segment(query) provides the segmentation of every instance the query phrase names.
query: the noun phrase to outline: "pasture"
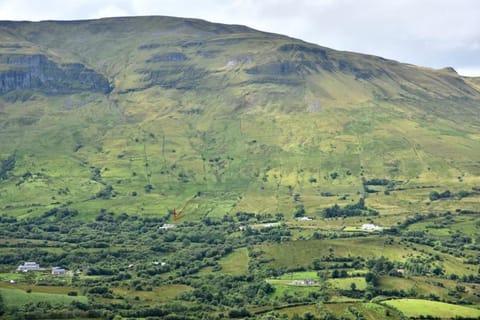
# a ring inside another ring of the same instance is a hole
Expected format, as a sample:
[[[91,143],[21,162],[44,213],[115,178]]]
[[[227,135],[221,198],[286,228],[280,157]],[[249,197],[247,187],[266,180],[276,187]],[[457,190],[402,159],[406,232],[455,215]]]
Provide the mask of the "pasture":
[[[476,318],[480,317],[480,310],[472,307],[450,304],[441,302],[418,299],[395,299],[382,302],[387,305],[395,308],[408,317],[418,317],[422,316],[424,317],[428,316],[442,318],[456,318],[454,317],[462,318]]]
[[[40,292],[36,292],[32,290],[32,292],[28,292],[20,289],[0,288],[0,293],[4,300],[5,305],[8,307],[22,306],[29,303],[33,303],[44,302],[49,303],[53,305],[67,305],[74,301],[78,301],[83,303],[87,303],[88,301],[87,297],[83,296],[69,296],[65,294],[61,294]]]

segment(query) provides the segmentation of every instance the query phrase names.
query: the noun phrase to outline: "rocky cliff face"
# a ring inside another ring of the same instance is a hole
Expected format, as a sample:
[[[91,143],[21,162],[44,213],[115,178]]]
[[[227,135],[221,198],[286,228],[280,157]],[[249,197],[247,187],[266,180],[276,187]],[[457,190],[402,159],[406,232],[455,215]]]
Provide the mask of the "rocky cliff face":
[[[0,88],[0,92],[7,92],[15,90],[31,90],[40,91],[49,94],[66,94],[85,91],[108,93],[111,89],[108,79],[91,69],[86,68],[82,63],[58,64],[42,54],[0,54]]]

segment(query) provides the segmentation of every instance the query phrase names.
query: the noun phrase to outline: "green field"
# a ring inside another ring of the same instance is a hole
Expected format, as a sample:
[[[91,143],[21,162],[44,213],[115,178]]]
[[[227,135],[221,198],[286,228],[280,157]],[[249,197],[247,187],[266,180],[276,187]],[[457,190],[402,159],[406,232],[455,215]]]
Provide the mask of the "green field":
[[[325,304],[321,307],[314,305],[309,305],[286,308],[279,311],[281,313],[288,315],[290,320],[295,315],[303,316],[307,312],[317,316],[319,315],[322,309],[328,310],[330,312],[338,318],[344,317],[351,318],[357,317],[352,312],[358,311],[362,314],[364,319],[373,320],[389,318],[387,319],[401,319],[401,316],[394,311],[381,305],[373,303],[361,303],[357,304],[347,303],[335,303],[333,304]]]
[[[174,300],[181,294],[192,290],[192,288],[188,286],[184,285],[162,285],[164,286],[155,287],[150,291],[127,290],[129,288],[114,288],[113,292],[120,295],[125,296],[130,303],[148,305],[148,304],[163,303]],[[135,300],[137,296],[139,299]]]
[[[273,295],[273,298],[293,297],[305,297],[312,293],[314,293],[318,292],[318,287],[316,286],[299,286],[293,285],[290,283],[285,284],[277,283],[275,281],[271,282],[275,289],[275,291]]]
[[[356,257],[360,255],[363,257],[375,257],[380,254],[391,259],[399,260],[403,260],[413,252],[400,245],[384,245],[385,240],[381,237],[369,237],[345,239],[325,240],[301,240],[287,243],[263,245],[257,249],[265,252],[265,257],[274,259],[271,264],[277,266],[311,266],[313,258],[319,258],[326,257],[333,252],[334,255],[340,257]]]
[[[4,300],[5,305],[8,307],[21,306],[30,303],[46,302],[55,305],[67,305],[74,301],[78,301],[83,303],[87,303],[88,301],[87,297],[83,296],[72,297],[65,294],[58,294],[41,292],[37,292],[33,291],[29,293],[23,290],[17,289],[12,289],[0,288],[0,293]]]
[[[365,290],[367,285],[364,277],[352,277],[352,278],[330,279],[329,280],[330,285],[334,288],[336,289],[345,290],[350,290],[351,288],[352,283],[355,283],[356,290]]]
[[[241,275],[247,273],[248,269],[249,258],[247,248],[241,248],[236,250],[232,253],[224,258],[219,262],[222,267],[221,272],[226,274],[235,275]]]
[[[360,257],[369,258],[383,256],[389,259],[399,261],[404,261],[409,258],[416,257],[426,257],[432,255],[438,255],[443,259],[442,264],[445,268],[447,273],[456,273],[461,275],[468,274],[475,272],[474,267],[463,263],[463,260],[458,257],[432,250],[432,248],[422,245],[416,245],[412,247],[400,244],[401,243],[386,244],[383,236],[369,236],[368,237],[326,240],[302,240],[281,244],[271,244],[259,246],[257,249],[264,253],[264,257],[270,260],[269,264],[274,266],[295,267],[302,266],[307,267],[311,266],[313,259],[318,258],[323,259],[332,254],[338,257]]]
[[[408,317],[433,316],[433,317],[448,318],[462,317],[467,318],[476,318],[480,317],[480,310],[470,307],[449,304],[440,302],[417,299],[399,299],[395,300],[389,300],[384,302],[384,303],[397,309]]]

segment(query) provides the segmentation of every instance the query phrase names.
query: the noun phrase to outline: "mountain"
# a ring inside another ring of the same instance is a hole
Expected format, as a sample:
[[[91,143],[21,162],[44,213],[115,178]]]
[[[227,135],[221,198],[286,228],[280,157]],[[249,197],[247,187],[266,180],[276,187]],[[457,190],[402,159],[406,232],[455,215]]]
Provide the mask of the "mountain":
[[[386,217],[404,213],[476,209],[480,198],[480,79],[459,76],[452,68],[435,70],[368,55],[334,50],[280,35],[262,32],[243,26],[216,24],[194,19],[163,17],[129,17],[79,21],[0,22],[0,209],[3,214],[18,216],[38,215],[53,208],[66,207],[79,210],[84,218],[95,217],[103,208],[112,212],[154,216],[163,215],[175,208],[189,220],[245,212],[316,216],[334,204],[345,205],[364,201],[365,205]]]

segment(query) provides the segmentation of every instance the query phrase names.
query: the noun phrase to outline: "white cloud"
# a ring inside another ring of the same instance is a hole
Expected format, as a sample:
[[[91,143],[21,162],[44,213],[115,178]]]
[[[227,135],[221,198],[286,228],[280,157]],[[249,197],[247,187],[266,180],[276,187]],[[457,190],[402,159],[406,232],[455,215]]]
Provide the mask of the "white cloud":
[[[128,11],[114,5],[106,5],[108,6],[101,7],[90,16],[87,18],[98,18],[111,17],[126,16],[130,15]]]
[[[461,69],[476,68],[480,54],[480,0],[397,0],[393,1],[377,0],[234,0],[227,1],[223,0],[112,0],[108,1],[88,0],[61,1],[57,0],[0,0],[0,20],[33,20],[60,19],[64,20],[133,15],[163,15],[199,18],[215,22],[241,24],[265,31],[285,34],[322,45],[338,49],[374,54],[402,61],[434,67],[452,66]]]
[[[457,71],[460,75],[470,77],[480,77],[480,65],[479,67],[467,68],[461,68],[457,69]]]

